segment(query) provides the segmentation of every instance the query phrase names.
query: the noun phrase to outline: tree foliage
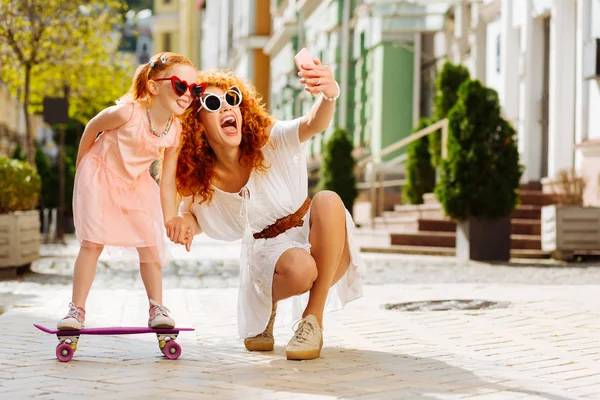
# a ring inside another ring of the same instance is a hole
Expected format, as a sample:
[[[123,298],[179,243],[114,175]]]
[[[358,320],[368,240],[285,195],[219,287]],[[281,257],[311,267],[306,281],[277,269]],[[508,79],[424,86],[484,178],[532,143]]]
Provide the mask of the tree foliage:
[[[344,129],[337,128],[328,140],[327,140],[323,154],[323,160],[320,171],[320,179],[317,187],[317,191],[326,190],[330,190],[335,192],[339,195],[348,211],[352,213],[353,209],[353,205],[358,193],[356,185],[356,178],[354,174],[355,160],[352,154],[353,148],[353,144],[347,133]]]
[[[522,167],[519,162],[519,156],[515,130],[501,115],[497,92],[482,85],[479,80],[468,80],[460,86],[456,103],[448,114],[449,124],[448,157],[440,162],[440,179],[436,186],[435,193],[447,215],[454,219],[466,219],[470,217],[493,218],[505,217],[511,214],[518,204],[519,200],[518,190],[522,173]]]
[[[463,82],[470,79],[470,74],[468,69],[463,65],[446,62],[443,66],[436,80],[436,89],[433,114],[433,123],[448,117],[449,112],[457,102],[458,98],[458,91]],[[441,130],[430,135],[429,144],[432,166],[439,167],[441,156]]]
[[[413,142],[409,145],[407,150],[406,173],[407,182],[403,187],[403,199],[406,203],[413,204],[423,204],[423,194],[432,192],[435,186],[435,170],[431,162],[431,156],[429,150],[429,142],[432,137],[431,133]],[[414,129],[413,133],[417,132],[425,128],[431,124],[430,119],[422,118]]]
[[[116,92],[122,93],[124,78],[127,74],[115,57],[118,40],[114,35],[121,23],[124,4],[121,0],[0,0],[0,76],[9,86],[12,93],[19,96],[24,108],[27,136],[27,154],[30,164],[34,164],[35,147],[29,112],[39,111],[43,97],[63,97],[67,86],[71,102],[70,113],[74,116],[88,116],[105,104],[108,97],[115,97]]]

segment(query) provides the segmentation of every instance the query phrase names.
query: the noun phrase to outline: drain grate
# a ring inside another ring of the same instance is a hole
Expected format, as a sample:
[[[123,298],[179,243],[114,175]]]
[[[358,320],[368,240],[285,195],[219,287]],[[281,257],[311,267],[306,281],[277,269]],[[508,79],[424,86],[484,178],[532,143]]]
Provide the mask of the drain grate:
[[[411,312],[422,311],[435,311],[466,310],[479,310],[490,309],[507,308],[510,304],[507,302],[497,302],[485,300],[467,299],[441,300],[428,301],[410,302],[394,304],[387,304],[383,307],[388,310],[395,310]]]

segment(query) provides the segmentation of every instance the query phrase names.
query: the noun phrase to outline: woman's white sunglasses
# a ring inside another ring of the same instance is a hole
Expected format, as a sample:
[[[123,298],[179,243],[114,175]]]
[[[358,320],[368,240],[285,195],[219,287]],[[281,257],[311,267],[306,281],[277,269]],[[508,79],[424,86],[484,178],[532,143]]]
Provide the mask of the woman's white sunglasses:
[[[220,96],[210,92],[204,92],[200,99],[200,106],[198,112],[203,108],[210,112],[216,112],[220,110],[224,100],[230,107],[235,107],[240,105],[242,101],[242,95],[240,89],[232,85],[224,94]]]

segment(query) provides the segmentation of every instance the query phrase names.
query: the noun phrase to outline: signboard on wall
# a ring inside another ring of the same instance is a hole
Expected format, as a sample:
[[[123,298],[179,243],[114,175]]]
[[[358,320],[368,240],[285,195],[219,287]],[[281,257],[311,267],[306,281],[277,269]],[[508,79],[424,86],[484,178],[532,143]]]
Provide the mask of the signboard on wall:
[[[68,123],[68,102],[67,98],[55,98],[45,97],[43,101],[43,117],[44,121],[50,125],[59,124],[64,124]]]

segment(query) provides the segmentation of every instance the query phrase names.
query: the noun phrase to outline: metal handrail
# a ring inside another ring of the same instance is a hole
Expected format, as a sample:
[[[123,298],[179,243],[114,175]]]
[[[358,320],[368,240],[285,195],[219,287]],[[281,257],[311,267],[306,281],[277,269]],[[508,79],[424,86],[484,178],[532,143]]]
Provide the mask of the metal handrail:
[[[375,164],[383,164],[381,158],[403,148],[416,141],[441,129],[442,133],[441,154],[442,159],[447,158],[448,123],[448,119],[443,119],[433,124],[414,133],[392,144],[387,146],[376,154],[371,155],[361,159],[356,164],[358,171],[363,168],[370,167],[370,177],[369,182],[363,182],[358,184],[359,188],[370,188],[371,212],[371,225],[374,226],[374,221],[376,216],[383,211],[384,202],[383,197],[385,187],[401,186],[405,184],[406,180],[402,179],[386,181],[383,180],[384,171],[379,171]],[[379,189],[379,200],[375,206],[377,197],[377,189]]]
[[[389,145],[376,154],[371,155],[362,159],[357,162],[357,166],[361,167],[362,166],[398,150],[423,137],[442,129],[442,156],[444,159],[446,155],[445,152],[446,148],[445,143],[447,140],[447,130],[448,122],[446,118],[441,120],[390,145]]]

